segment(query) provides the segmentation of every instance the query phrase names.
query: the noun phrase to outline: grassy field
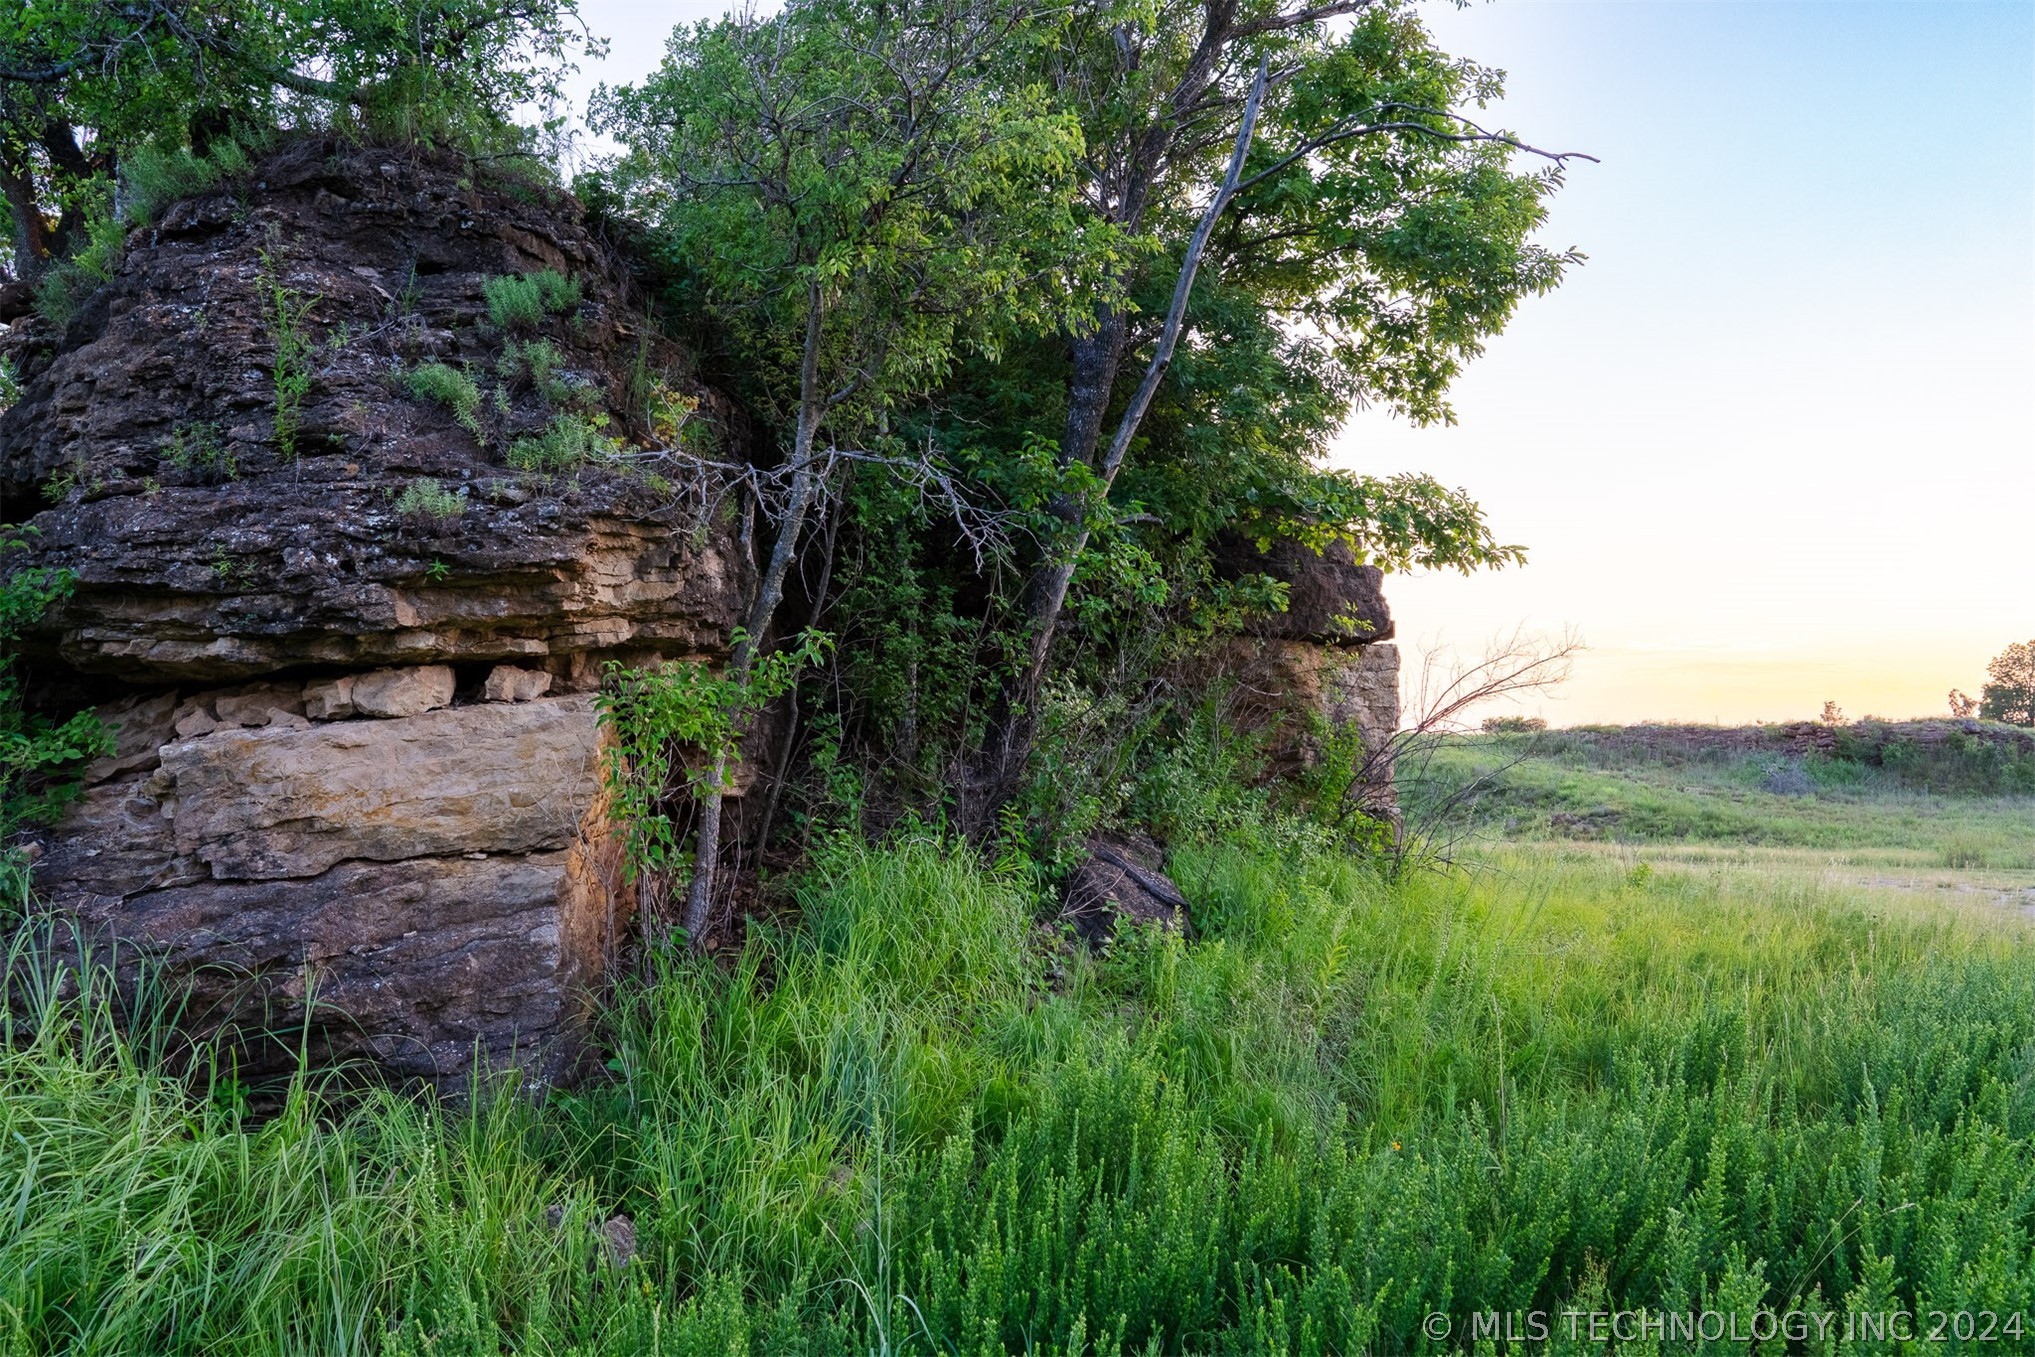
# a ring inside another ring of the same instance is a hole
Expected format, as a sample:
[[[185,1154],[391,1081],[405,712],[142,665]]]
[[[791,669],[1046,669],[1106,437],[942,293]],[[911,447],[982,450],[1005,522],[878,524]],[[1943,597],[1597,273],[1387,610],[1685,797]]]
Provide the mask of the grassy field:
[[[1316,1353],[1469,1351],[1478,1312],[1579,1309],[1788,1310],[1991,1314],[1992,1342],[1802,1340],[1712,1345],[1725,1352],[2035,1351],[2035,931],[2021,911],[1986,893],[1861,882],[1856,874],[2010,878],[2028,868],[2030,802],[1936,802],[1885,786],[1785,796],[1745,785],[1742,771],[1615,769],[1550,758],[1511,769],[1494,837],[1456,873],[1389,882],[1293,828],[1257,821],[1175,850],[1170,868],[1197,907],[1194,941],[1140,934],[1091,957],[1038,926],[1025,888],[930,839],[834,850],[800,886],[801,922],[754,934],[732,966],[653,959],[615,1008],[609,1079],[549,1099],[484,1098],[469,1112],[375,1094],[334,1106],[302,1082],[281,1115],[255,1126],[226,1098],[157,1073],[90,999],[51,997],[13,1021],[0,1061],[0,1352],[13,1353]],[[1677,1341],[1570,1342],[1556,1321],[1546,1351],[1680,1351]],[[1549,816],[1618,809],[1614,832],[1549,830]],[[1984,839],[1987,866],[1938,866],[1961,835]]]

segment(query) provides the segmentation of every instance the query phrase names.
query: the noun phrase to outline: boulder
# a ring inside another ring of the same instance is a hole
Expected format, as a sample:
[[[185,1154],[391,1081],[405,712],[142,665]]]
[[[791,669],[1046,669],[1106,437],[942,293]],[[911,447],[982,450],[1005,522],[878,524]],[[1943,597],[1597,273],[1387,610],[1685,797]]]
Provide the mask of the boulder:
[[[490,702],[526,702],[542,696],[551,688],[553,676],[546,672],[502,665],[491,670],[484,685],[484,698]]]
[[[417,715],[450,705],[457,683],[450,666],[432,665],[398,669],[381,669],[356,676],[350,690],[351,707],[360,715],[381,718],[399,718]]]
[[[372,1059],[393,1073],[458,1090],[479,1059],[548,1079],[569,1069],[588,998],[631,907],[598,781],[599,732],[587,694],[517,703],[444,708],[382,720],[221,729],[161,746],[158,766],[90,788],[46,842],[35,880],[54,908],[83,924],[87,936],[141,949],[163,973],[187,982],[205,1030],[244,1034],[244,1065],[252,1074],[286,1067],[293,1048],[263,1046],[258,1033],[310,1022],[326,1057]]]
[[[1127,922],[1184,931],[1190,924],[1189,904],[1176,885],[1162,873],[1163,856],[1156,843],[1144,836],[1095,836],[1086,841],[1087,856],[1069,877],[1061,915],[1084,941],[1094,946],[1109,940]]]

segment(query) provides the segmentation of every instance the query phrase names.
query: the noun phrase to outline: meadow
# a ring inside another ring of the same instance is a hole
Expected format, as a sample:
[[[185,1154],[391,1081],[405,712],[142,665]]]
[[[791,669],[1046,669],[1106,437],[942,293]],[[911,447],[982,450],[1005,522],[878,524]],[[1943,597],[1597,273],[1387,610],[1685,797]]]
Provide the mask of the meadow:
[[[1547,753],[1512,765],[1490,807],[1495,829],[1451,870],[1389,878],[1293,822],[1241,813],[1177,842],[1168,865],[1196,908],[1192,940],[1139,931],[1092,955],[1041,923],[1029,877],[988,867],[929,833],[827,847],[794,886],[798,907],[717,965],[651,954],[612,1008],[605,1077],[543,1099],[481,1089],[465,1108],[298,1077],[275,1113],[255,1119],[229,1082],[172,1078],[142,1032],[119,1036],[102,995],[50,987],[27,996],[0,1049],[0,1352],[19,1353],[586,1354],[1671,1352],[1705,1347],[1666,1335],[1596,1343],[1553,1322],[1545,1345],[1476,1340],[1479,1313],[1574,1310],[1915,1312],[1916,1340],[1827,1334],[1708,1345],[1727,1352],[2030,1351],[2035,1340],[2035,930],[2010,899],[1927,884],[1932,872],[2013,881],[2035,830],[2029,798],[1927,799],[1896,786],[1767,793],[1747,769],[1614,768]],[[1613,832],[1549,827],[1552,815],[1619,809]],[[1979,836],[1998,865],[1944,865],[1957,835]],[[35,973],[36,929],[20,930],[9,972]],[[1931,1310],[1975,1325],[1926,1342]],[[1732,816],[1765,828],[1747,845]]]

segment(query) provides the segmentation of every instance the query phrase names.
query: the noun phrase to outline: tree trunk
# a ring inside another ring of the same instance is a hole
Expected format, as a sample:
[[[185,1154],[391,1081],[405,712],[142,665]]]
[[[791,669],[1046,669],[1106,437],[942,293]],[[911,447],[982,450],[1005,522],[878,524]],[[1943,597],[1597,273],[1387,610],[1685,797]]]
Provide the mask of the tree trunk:
[[[1099,466],[1094,456],[1125,342],[1124,318],[1108,312],[1094,335],[1074,341],[1067,437],[1060,449],[1063,468],[1077,459],[1096,468],[1102,494],[1106,496],[1175,353],[1198,268],[1218,219],[1237,191],[1267,84],[1269,66],[1262,62],[1246,103],[1228,170],[1189,241],[1162,331],[1143,378],[1121,417]],[[1076,563],[1088,540],[1085,506],[1056,500],[1050,509],[1065,529],[1027,581],[1020,607],[1027,640],[1024,661],[1002,686],[991,718],[987,752],[993,775],[983,825],[1012,793],[1029,751],[1031,719]]]
[[[825,310],[824,295],[816,279],[808,287],[808,314],[802,361],[800,402],[794,441],[792,490],[766,568],[742,623],[742,632],[729,657],[728,674],[737,681],[748,678],[756,653],[783,597],[784,584],[806,519],[822,479],[813,467],[812,452],[824,403],[819,388],[818,362]],[[708,791],[702,805],[693,870],[682,923],[692,950],[700,950],[711,908],[713,886],[719,863],[719,848],[728,760],[724,750],[716,752]]]

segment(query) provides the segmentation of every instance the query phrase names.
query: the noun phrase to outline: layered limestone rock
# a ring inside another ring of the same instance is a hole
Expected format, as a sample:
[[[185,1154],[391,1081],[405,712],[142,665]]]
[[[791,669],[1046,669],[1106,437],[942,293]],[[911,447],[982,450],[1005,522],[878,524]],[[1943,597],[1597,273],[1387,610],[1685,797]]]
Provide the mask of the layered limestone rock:
[[[1398,647],[1390,641],[1395,632],[1378,567],[1357,564],[1346,546],[1334,545],[1319,553],[1295,541],[1275,541],[1267,551],[1240,540],[1229,544],[1219,563],[1232,578],[1251,572],[1268,576],[1286,585],[1287,610],[1255,617],[1244,633],[1223,645],[1216,662],[1238,681],[1232,718],[1240,727],[1267,732],[1268,775],[1285,778],[1320,764],[1330,739],[1345,732],[1357,735],[1365,785],[1357,790],[1369,809],[1388,815],[1396,810],[1388,745],[1400,722]]]
[[[589,694],[431,708],[389,717],[312,720],[295,713],[302,692],[271,684],[260,693],[268,718],[189,732],[191,713],[256,713],[246,693],[161,694],[104,709],[119,747],[92,767],[84,797],[45,845],[35,880],[51,906],[84,922],[88,939],[118,940],[190,988],[199,1027],[234,1026],[256,1069],[290,1057],[294,1046],[260,1039],[309,1031],[323,1060],[369,1057],[393,1073],[457,1086],[477,1052],[490,1064],[553,1078],[568,1069],[587,1002],[629,906],[600,792],[599,731]],[[429,687],[429,671],[394,671],[383,686]]]
[[[602,797],[594,691],[606,662],[721,657],[754,568],[730,526],[701,529],[667,484],[615,457],[572,466],[509,460],[507,450],[570,415],[625,448],[644,428],[646,389],[728,442],[746,436],[731,405],[686,378],[686,358],[633,318],[627,277],[564,196],[527,185],[488,185],[457,160],[311,141],[287,148],[244,178],[168,209],[154,228],[130,235],[122,268],[60,332],[31,317],[0,338],[25,390],[0,420],[0,497],[35,530],[0,568],[58,567],[74,575],[73,595],[22,638],[29,698],[52,716],[96,704],[116,737],[66,821],[39,836],[35,888],[89,940],[176,980],[192,1027],[234,1032],[244,1073],[285,1067],[305,1040],[318,1060],[365,1059],[400,1077],[460,1088],[479,1058],[541,1079],[563,1076],[631,909]],[[275,287],[308,304],[309,388],[284,447],[275,390]],[[542,269],[570,279],[580,296],[505,329],[489,313],[489,285]],[[412,395],[408,375],[433,362],[468,375],[485,400],[467,415]]]

